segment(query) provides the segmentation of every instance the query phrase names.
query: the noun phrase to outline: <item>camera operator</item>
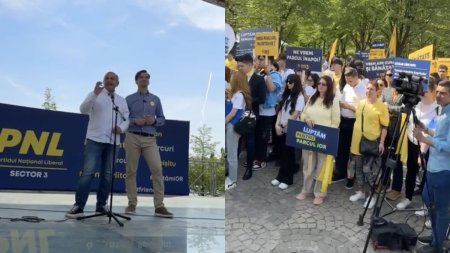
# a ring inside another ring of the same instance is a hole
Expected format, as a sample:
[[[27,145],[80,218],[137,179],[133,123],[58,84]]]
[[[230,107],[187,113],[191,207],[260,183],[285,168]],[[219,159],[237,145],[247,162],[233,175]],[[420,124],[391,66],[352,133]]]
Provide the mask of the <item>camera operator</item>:
[[[432,240],[430,245],[426,245],[415,252],[443,252],[443,243],[449,223],[449,216],[448,212],[450,203],[450,171],[450,166],[447,165],[450,163],[450,105],[450,81],[444,80],[439,82],[436,91],[436,100],[438,104],[442,106],[442,111],[437,120],[436,132],[429,129],[419,122],[413,131],[414,137],[420,142],[430,146],[430,154],[427,169],[426,182],[422,193],[422,197],[424,202],[430,210],[432,225]],[[425,137],[423,132],[427,133],[431,137]]]

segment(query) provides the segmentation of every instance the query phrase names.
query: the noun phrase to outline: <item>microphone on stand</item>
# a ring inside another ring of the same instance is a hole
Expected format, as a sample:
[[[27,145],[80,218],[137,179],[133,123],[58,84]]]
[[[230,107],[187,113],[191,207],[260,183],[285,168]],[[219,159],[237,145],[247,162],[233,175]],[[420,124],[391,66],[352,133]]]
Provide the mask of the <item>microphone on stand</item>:
[[[120,111],[118,106],[115,104],[114,97],[114,93],[110,93],[111,101],[112,99],[113,109],[117,111],[121,117],[122,120],[125,121],[126,121],[126,120],[124,116]]]

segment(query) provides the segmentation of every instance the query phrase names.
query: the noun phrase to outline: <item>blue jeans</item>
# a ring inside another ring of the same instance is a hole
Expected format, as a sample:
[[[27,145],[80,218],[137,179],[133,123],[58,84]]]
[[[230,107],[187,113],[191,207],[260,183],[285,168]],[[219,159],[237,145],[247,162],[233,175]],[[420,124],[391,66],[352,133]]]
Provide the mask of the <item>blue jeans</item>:
[[[84,210],[90,192],[91,182],[96,172],[100,171],[100,180],[99,187],[97,190],[97,207],[105,206],[110,192],[112,179],[113,151],[113,146],[112,144],[96,142],[88,139],[85,146],[84,155],[84,163],[82,173],[79,180],[78,187],[75,198],[76,202],[75,204]]]
[[[450,171],[446,170],[439,172],[433,173],[427,172],[427,179],[422,193],[422,197],[424,202],[428,208],[433,207],[430,213],[431,214],[432,228],[432,245],[438,247],[442,247],[443,242],[445,239],[446,234],[449,223],[449,216],[448,212],[450,203]]]

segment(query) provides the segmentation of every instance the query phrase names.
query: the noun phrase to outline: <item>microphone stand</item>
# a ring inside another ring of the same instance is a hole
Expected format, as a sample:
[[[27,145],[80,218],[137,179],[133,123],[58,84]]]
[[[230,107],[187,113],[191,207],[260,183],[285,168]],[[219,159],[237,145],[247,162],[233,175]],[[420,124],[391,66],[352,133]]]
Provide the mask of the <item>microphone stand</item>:
[[[112,159],[113,159],[111,176],[110,199],[109,210],[107,207],[107,212],[105,213],[96,214],[87,216],[79,217],[76,219],[79,220],[87,219],[89,218],[101,216],[108,216],[109,218],[109,223],[111,223],[112,218],[118,223],[121,228],[125,225],[120,221],[118,220],[117,216],[127,220],[131,220],[131,218],[120,214],[114,213],[112,212],[113,204],[113,195],[114,177],[116,158],[117,144],[116,146],[117,140],[117,135],[118,134],[114,133],[113,150],[113,155]],[[112,108],[115,112],[114,122],[114,126],[117,127],[117,122],[118,112],[121,116],[123,120],[125,118],[119,110],[119,107],[115,104],[114,99],[114,94],[112,94],[111,97],[113,108]]]

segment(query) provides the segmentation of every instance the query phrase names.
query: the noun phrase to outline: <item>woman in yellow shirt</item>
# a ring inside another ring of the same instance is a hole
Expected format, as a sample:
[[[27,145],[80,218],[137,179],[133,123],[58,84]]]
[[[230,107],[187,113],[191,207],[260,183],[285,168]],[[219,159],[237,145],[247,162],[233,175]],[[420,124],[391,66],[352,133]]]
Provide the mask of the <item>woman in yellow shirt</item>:
[[[352,160],[350,169],[356,169],[356,181],[358,189],[356,193],[350,197],[350,201],[354,202],[358,200],[366,198],[366,195],[370,197],[370,186],[375,182],[374,174],[372,169],[379,169],[381,165],[381,157],[371,157],[360,154],[360,145],[362,133],[368,140],[379,140],[378,150],[381,155],[384,151],[384,143],[387,133],[387,127],[389,124],[389,114],[387,105],[377,99],[377,92],[379,88],[376,82],[372,81],[367,85],[366,92],[366,99],[360,101],[357,106],[356,111],[356,119],[353,131],[351,148]],[[367,198],[364,206],[369,205],[369,208],[373,208],[375,202],[375,198],[372,198],[370,205]],[[361,132],[363,127],[364,133]]]
[[[306,122],[310,128],[313,128],[315,124],[330,127],[338,128],[340,121],[340,112],[339,101],[334,95],[334,85],[332,79],[327,76],[323,76],[319,80],[316,92],[311,96],[301,115],[301,120]],[[307,150],[303,150],[302,156],[303,160],[303,185],[301,193],[295,197],[299,200],[304,200],[308,194],[312,193],[314,187],[314,194],[315,198],[313,202],[314,204],[319,205],[323,203],[323,201],[327,194],[326,189],[329,182],[322,182],[320,178],[319,178],[325,166],[323,166],[327,154]],[[331,170],[329,176],[333,175]],[[321,186],[326,183],[325,187]],[[329,167],[332,171],[332,166]]]

